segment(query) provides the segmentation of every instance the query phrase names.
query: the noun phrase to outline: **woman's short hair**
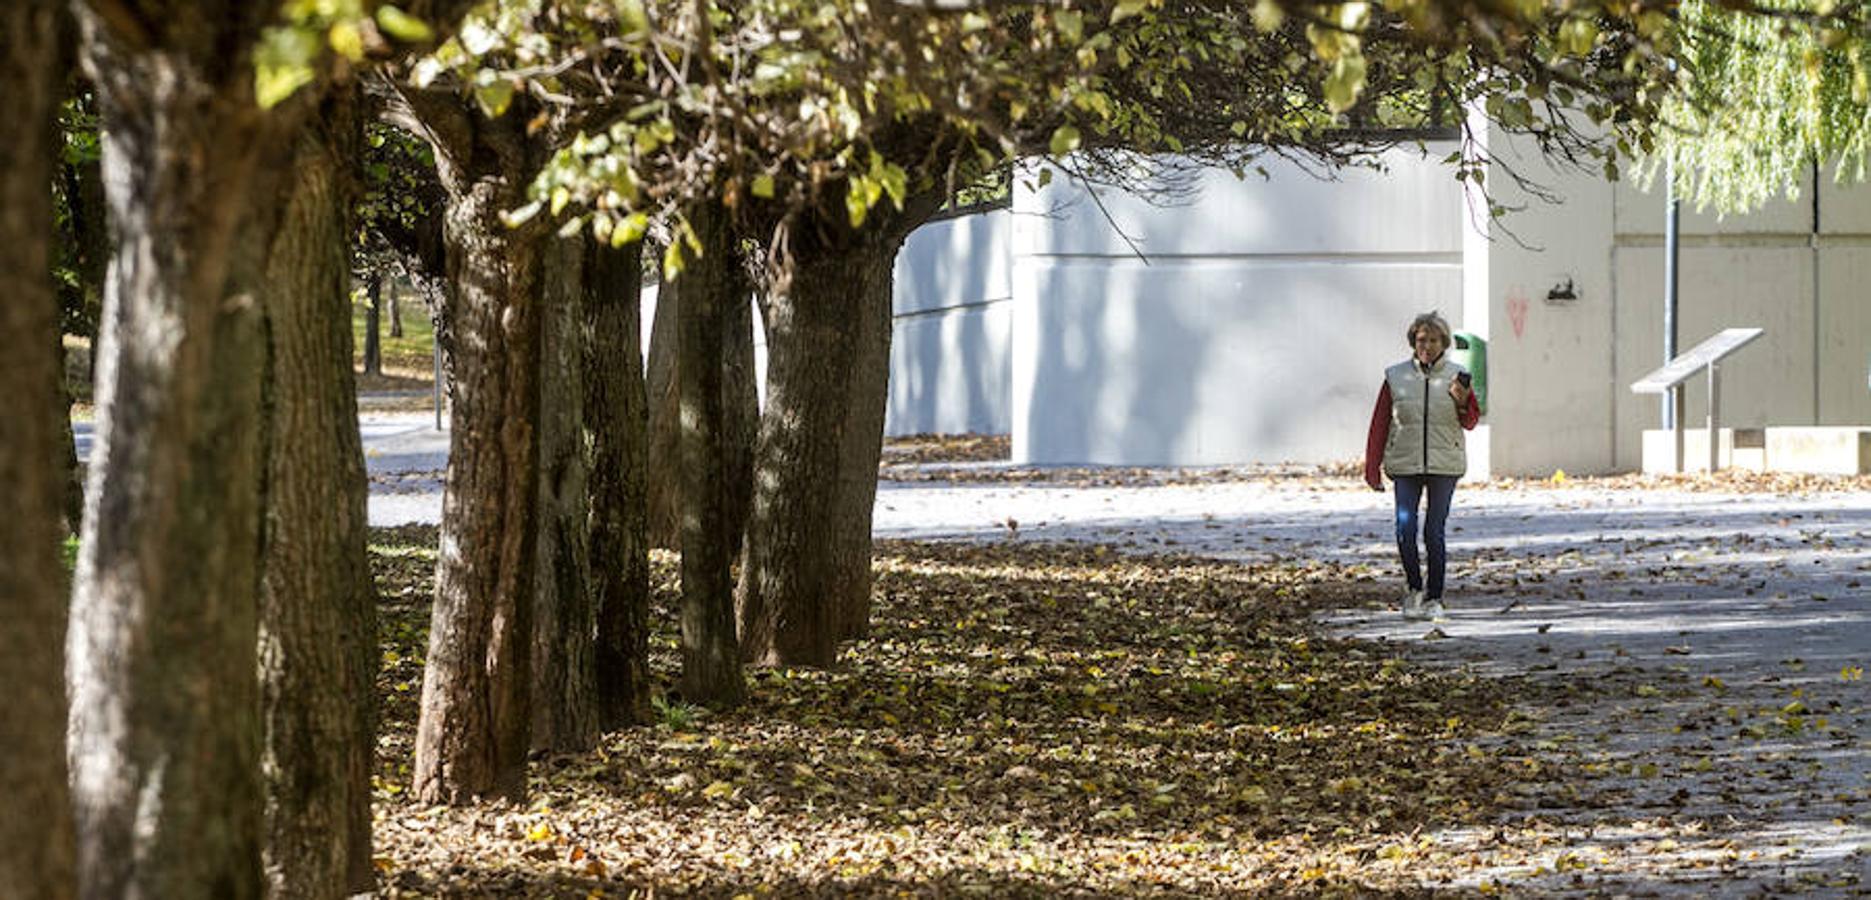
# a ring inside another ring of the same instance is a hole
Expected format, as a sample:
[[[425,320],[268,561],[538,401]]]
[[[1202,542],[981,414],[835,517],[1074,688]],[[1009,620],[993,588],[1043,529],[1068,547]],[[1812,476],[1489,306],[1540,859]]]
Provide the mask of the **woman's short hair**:
[[[1413,348],[1419,331],[1425,328],[1433,329],[1438,332],[1445,347],[1452,343],[1451,330],[1445,319],[1437,311],[1430,311],[1416,316],[1411,323],[1406,334],[1406,343]]]

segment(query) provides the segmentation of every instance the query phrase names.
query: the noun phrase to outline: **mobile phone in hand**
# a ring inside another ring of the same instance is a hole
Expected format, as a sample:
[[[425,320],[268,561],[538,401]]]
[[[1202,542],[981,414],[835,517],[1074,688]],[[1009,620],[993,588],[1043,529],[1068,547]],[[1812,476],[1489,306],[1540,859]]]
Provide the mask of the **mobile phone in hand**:
[[[1456,380],[1466,389],[1472,388],[1472,375],[1468,372],[1461,372],[1456,375]]]

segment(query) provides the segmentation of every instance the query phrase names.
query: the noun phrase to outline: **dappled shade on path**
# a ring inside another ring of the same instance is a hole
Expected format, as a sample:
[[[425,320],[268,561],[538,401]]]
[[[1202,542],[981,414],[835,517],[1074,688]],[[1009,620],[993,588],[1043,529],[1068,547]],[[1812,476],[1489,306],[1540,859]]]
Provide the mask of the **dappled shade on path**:
[[[379,789],[380,869],[393,895],[464,891],[509,896],[582,896],[589,890],[732,895],[764,885],[781,894],[1174,894],[1337,887],[1362,891],[1417,890],[1432,830],[1493,820],[1519,774],[1518,765],[1478,749],[1507,716],[1498,688],[1455,673],[1427,673],[1356,644],[1321,639],[1307,619],[1318,606],[1356,602],[1371,588],[1338,579],[1333,568],[1240,566],[1189,559],[1125,557],[1095,546],[880,543],[873,636],[850,647],[834,672],[757,672],[747,708],[717,717],[665,702],[660,725],[610,734],[596,753],[535,761],[530,807],[489,804],[446,811],[406,802],[408,748],[434,539],[433,529],[380,530],[375,554],[384,606],[386,716]],[[656,671],[666,681],[674,672],[673,561],[657,560]]]

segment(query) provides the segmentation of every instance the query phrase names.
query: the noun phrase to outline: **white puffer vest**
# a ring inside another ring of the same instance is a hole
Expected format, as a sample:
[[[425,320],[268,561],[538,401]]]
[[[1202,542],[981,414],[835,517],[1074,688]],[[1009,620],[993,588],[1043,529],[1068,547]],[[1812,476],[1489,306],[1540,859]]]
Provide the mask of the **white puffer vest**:
[[[1466,470],[1465,442],[1456,404],[1448,390],[1458,374],[1466,371],[1464,367],[1448,361],[1446,355],[1425,371],[1413,358],[1387,368],[1385,375],[1391,398],[1391,415],[1388,439],[1383,458],[1383,469],[1390,477],[1425,475],[1463,475]]]

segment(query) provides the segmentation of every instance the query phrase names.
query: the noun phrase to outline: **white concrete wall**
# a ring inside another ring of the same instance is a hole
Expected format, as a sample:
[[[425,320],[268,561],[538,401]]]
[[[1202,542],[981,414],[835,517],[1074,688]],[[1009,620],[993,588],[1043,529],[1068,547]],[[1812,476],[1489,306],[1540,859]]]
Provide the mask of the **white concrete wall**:
[[[895,314],[886,433],[892,435],[927,433],[1008,433],[1011,429],[1008,379],[1011,312],[1012,215],[1006,209],[930,222],[909,236],[895,263]]]
[[[1490,158],[1484,181],[1492,200],[1510,211],[1501,219],[1488,216],[1487,199],[1471,186],[1464,198],[1464,309],[1468,329],[1488,339],[1488,405],[1484,431],[1470,438],[1471,456],[1480,444],[1492,474],[1545,475],[1559,469],[1578,475],[1612,470],[1613,369],[1611,248],[1611,187],[1597,174],[1552,167],[1535,154],[1522,154],[1513,142],[1495,140],[1485,121],[1475,121],[1478,148]],[[1512,177],[1515,172],[1544,191],[1567,198],[1563,206],[1550,206]],[[1569,281],[1576,300],[1548,299]]]
[[[1335,181],[1317,181],[1294,165],[1269,160],[1270,179],[1209,173],[1192,205],[1163,209],[1117,191],[1099,190],[1108,219],[1082,186],[1061,178],[1042,189],[1017,180],[1013,203],[1012,432],[1015,461],[1054,463],[1177,464],[1344,460],[1361,456],[1370,413],[1385,365],[1408,357],[1403,332],[1413,314],[1437,307],[1461,329],[1462,295],[1460,196],[1456,183],[1436,161],[1452,148],[1432,146],[1427,158],[1403,150],[1387,156],[1390,172],[1350,171]],[[1139,259],[1119,229],[1148,257]]]
[[[1380,369],[1407,354],[1399,333],[1412,315],[1430,307],[1490,341],[1490,414],[1470,440],[1471,476],[1632,471],[1641,467],[1641,431],[1658,425],[1658,400],[1629,393],[1628,385],[1661,363],[1663,188],[1604,182],[1598,172],[1556,169],[1515,141],[1496,140],[1476,122],[1493,200],[1516,210],[1491,220],[1480,197],[1466,197],[1440,160],[1452,146],[1392,155],[1388,174],[1354,171],[1335,182],[1316,182],[1293,166],[1270,165],[1271,181],[1212,173],[1191,205],[1163,209],[1111,190],[1100,193],[1108,218],[1084,187],[1059,179],[1045,189],[1018,183],[1012,211],[933,223],[912,236],[897,264],[897,326],[892,362],[889,432],[1012,432],[1016,460],[1047,463],[1180,464],[1344,460],[1358,455]],[[1817,235],[1812,191],[1741,217],[1684,211],[1679,351],[1728,326],[1762,326],[1765,336],[1731,358],[1724,370],[1723,425],[1871,425],[1871,187],[1838,185],[1819,178]],[[1704,384],[1690,386],[1685,415],[1696,426],[1705,414]],[[1555,204],[1520,187],[1509,169],[1564,201]],[[1548,296],[1568,282],[1575,300]]]
[[[1491,339],[1491,457],[1496,473],[1544,476],[1561,467],[1572,473],[1640,470],[1642,431],[1661,424],[1658,398],[1630,393],[1628,385],[1662,364],[1664,187],[1660,177],[1647,192],[1631,181],[1608,184],[1595,173],[1556,172],[1509,142],[1488,149],[1565,200],[1555,206],[1516,192],[1500,166],[1489,169],[1498,200],[1527,209],[1471,230],[1466,258],[1468,306],[1487,311]],[[1836,185],[1822,177],[1818,197],[1819,234],[1814,234],[1813,184],[1805,182],[1798,201],[1778,201],[1750,214],[1722,217],[1685,205],[1681,221],[1678,351],[1683,352],[1724,327],[1755,326],[1766,330],[1761,339],[1736,353],[1723,365],[1722,425],[1736,427],[1871,424],[1871,392],[1866,389],[1871,319],[1871,187]],[[1706,384],[1701,378],[1691,381],[1684,407],[1688,424],[1700,427],[1706,415]],[[1575,279],[1578,301],[1547,303],[1545,287],[1563,276]],[[1530,248],[1503,237],[1507,229],[1516,232]]]

